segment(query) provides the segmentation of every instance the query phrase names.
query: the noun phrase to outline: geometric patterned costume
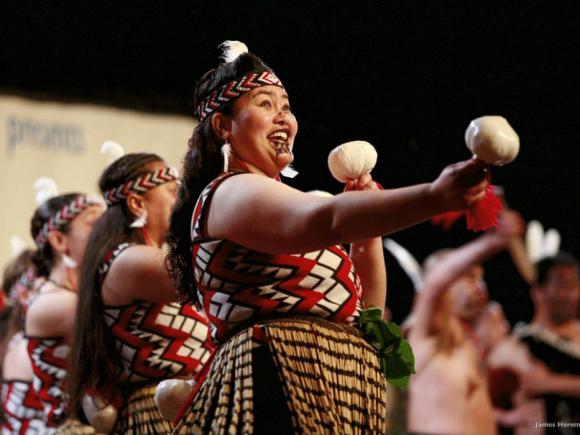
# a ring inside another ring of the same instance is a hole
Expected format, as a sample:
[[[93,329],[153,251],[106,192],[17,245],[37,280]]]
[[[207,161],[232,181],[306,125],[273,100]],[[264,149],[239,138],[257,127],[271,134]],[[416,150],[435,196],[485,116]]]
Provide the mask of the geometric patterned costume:
[[[104,319],[112,334],[123,361],[123,371],[120,376],[121,382],[133,382],[159,380],[197,373],[209,358],[214,347],[209,338],[207,317],[190,305],[182,305],[178,303],[156,303],[139,300],[127,305],[104,307]],[[106,261],[110,265],[120,253],[131,245],[125,244],[115,250],[114,254]]]
[[[279,315],[310,314],[335,322],[353,324],[362,309],[361,303],[362,287],[351,260],[342,246],[338,245],[305,254],[282,254],[272,255],[250,250],[226,240],[209,240],[203,235],[209,207],[204,207],[219,184],[236,173],[228,173],[214,180],[202,193],[195,207],[192,222],[192,233],[194,272],[200,299],[210,320],[214,341],[219,342],[234,328],[239,324]]]
[[[362,333],[352,326],[362,310],[362,288],[351,259],[341,246],[333,246],[313,252],[298,254],[266,254],[248,249],[227,240],[209,239],[206,234],[208,209],[213,193],[222,181],[237,174],[229,173],[217,178],[204,189],[195,205],[191,225],[193,271],[199,298],[209,318],[213,339],[219,345],[206,378],[194,393],[190,404],[178,422],[175,433],[350,433],[354,432],[385,433],[386,379],[380,369],[376,351],[362,337]]]
[[[32,385],[43,411],[42,418],[46,427],[44,431],[38,432],[44,434],[62,433],[71,434],[94,434],[92,427],[83,424],[70,416],[67,407],[66,380],[68,363],[69,344],[65,337],[37,337],[25,335],[27,342],[27,350],[32,369]],[[49,282],[61,291],[71,291],[60,287],[50,280],[45,280],[39,288],[36,295],[28,303],[29,307],[43,295],[41,288]],[[30,433],[34,433],[30,428]]]
[[[4,379],[2,383],[0,393],[0,399],[4,420],[0,425],[3,434],[17,434],[21,435],[30,434],[45,434],[50,430],[46,427],[44,409],[42,402],[39,399],[31,381],[13,380]]]
[[[64,337],[34,337],[28,336],[28,352],[31,360],[33,371],[33,384],[39,400],[41,401],[44,411],[46,422],[49,427],[56,427],[62,424],[66,419],[65,409],[66,405],[65,401],[66,397],[64,382],[66,377],[67,357],[69,351],[69,347]]]
[[[103,314],[105,322],[110,330],[124,366],[119,368],[119,381],[124,385],[121,390],[131,392],[119,416],[115,433],[168,433],[171,429],[170,423],[162,418],[153,401],[156,386],[162,380],[179,377],[192,378],[201,371],[205,363],[210,357],[215,347],[210,338],[207,318],[204,314],[191,305],[182,305],[178,303],[160,303],[138,300],[130,304],[119,306],[104,306]],[[134,244],[124,243],[116,248],[107,255],[99,271],[102,282],[115,259],[126,249]]]

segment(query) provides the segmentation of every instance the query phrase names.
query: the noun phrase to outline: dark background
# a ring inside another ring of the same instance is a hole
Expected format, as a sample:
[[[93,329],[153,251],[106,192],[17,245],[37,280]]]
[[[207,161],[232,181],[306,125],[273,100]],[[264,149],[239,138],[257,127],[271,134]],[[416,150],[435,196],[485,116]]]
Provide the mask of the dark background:
[[[504,186],[509,205],[521,212],[526,220],[539,219],[547,228],[558,227],[563,237],[562,249],[578,254],[577,232],[579,189],[578,178],[579,70],[576,65],[580,54],[580,9],[575,1],[357,1],[346,7],[336,2],[248,1],[120,1],[113,3],[90,1],[51,2],[39,1],[4,1],[0,21],[0,91],[43,99],[93,102],[153,112],[187,114],[194,82],[203,72],[217,65],[217,45],[225,39],[240,39],[277,71],[289,93],[300,128],[295,148],[298,177],[289,183],[303,189],[340,190],[325,167],[329,150],[341,143],[358,138],[372,142],[379,151],[379,162],[373,174],[386,188],[433,180],[446,164],[470,157],[462,136],[469,120],[489,113],[505,116],[520,135],[522,150],[514,164],[493,170],[494,183]],[[511,322],[530,319],[532,307],[527,288],[515,271],[506,253],[489,262],[486,276],[492,298],[502,302]],[[426,223],[393,236],[420,260],[437,248],[458,245],[474,237],[460,221],[448,234]],[[389,304],[398,322],[408,311],[412,295],[412,285],[389,255]]]

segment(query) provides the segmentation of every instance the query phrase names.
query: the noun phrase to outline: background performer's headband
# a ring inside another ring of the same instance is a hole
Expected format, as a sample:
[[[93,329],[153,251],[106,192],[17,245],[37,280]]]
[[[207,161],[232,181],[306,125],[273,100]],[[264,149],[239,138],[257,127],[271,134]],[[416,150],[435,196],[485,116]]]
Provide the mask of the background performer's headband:
[[[103,195],[108,206],[111,206],[124,200],[132,192],[138,194],[142,194],[156,187],[171,181],[178,180],[178,172],[175,168],[167,166],[163,168],[153,171],[131,180],[107,191]]]
[[[97,196],[91,195],[79,195],[79,196],[62,208],[49,219],[43,226],[38,233],[35,239],[35,242],[39,250],[45,246],[48,240],[48,235],[50,231],[61,230],[70,222],[85,210],[90,207],[96,205],[102,205],[102,199]]]

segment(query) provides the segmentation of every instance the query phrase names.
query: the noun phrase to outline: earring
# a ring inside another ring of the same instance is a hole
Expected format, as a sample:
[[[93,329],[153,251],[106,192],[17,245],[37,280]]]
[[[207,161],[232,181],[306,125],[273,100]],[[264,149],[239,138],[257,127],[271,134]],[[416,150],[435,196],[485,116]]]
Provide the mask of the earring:
[[[231,146],[227,139],[226,139],[224,143],[221,148],[221,151],[224,159],[224,163],[223,172],[227,173],[229,168],[229,164],[230,156],[232,151]]]
[[[147,211],[145,210],[144,209],[140,216],[136,219],[130,224],[130,228],[140,228],[144,227],[147,223]]]
[[[66,267],[70,269],[74,269],[77,268],[78,264],[76,261],[66,254],[63,254],[63,262]]]

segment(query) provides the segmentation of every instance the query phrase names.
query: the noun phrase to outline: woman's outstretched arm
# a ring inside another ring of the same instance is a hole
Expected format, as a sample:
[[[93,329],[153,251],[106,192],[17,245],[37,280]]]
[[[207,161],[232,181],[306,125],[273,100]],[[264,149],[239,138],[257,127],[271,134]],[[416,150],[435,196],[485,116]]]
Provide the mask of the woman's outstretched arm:
[[[266,253],[299,253],[312,251],[336,244],[355,242],[385,235],[419,223],[435,215],[446,211],[464,209],[482,199],[487,185],[483,166],[475,159],[448,166],[434,182],[396,189],[365,192],[345,192],[331,198],[324,198],[304,193],[266,177],[252,174],[243,174],[226,179],[217,189],[209,206],[206,233],[209,237],[230,240],[250,249]]]

